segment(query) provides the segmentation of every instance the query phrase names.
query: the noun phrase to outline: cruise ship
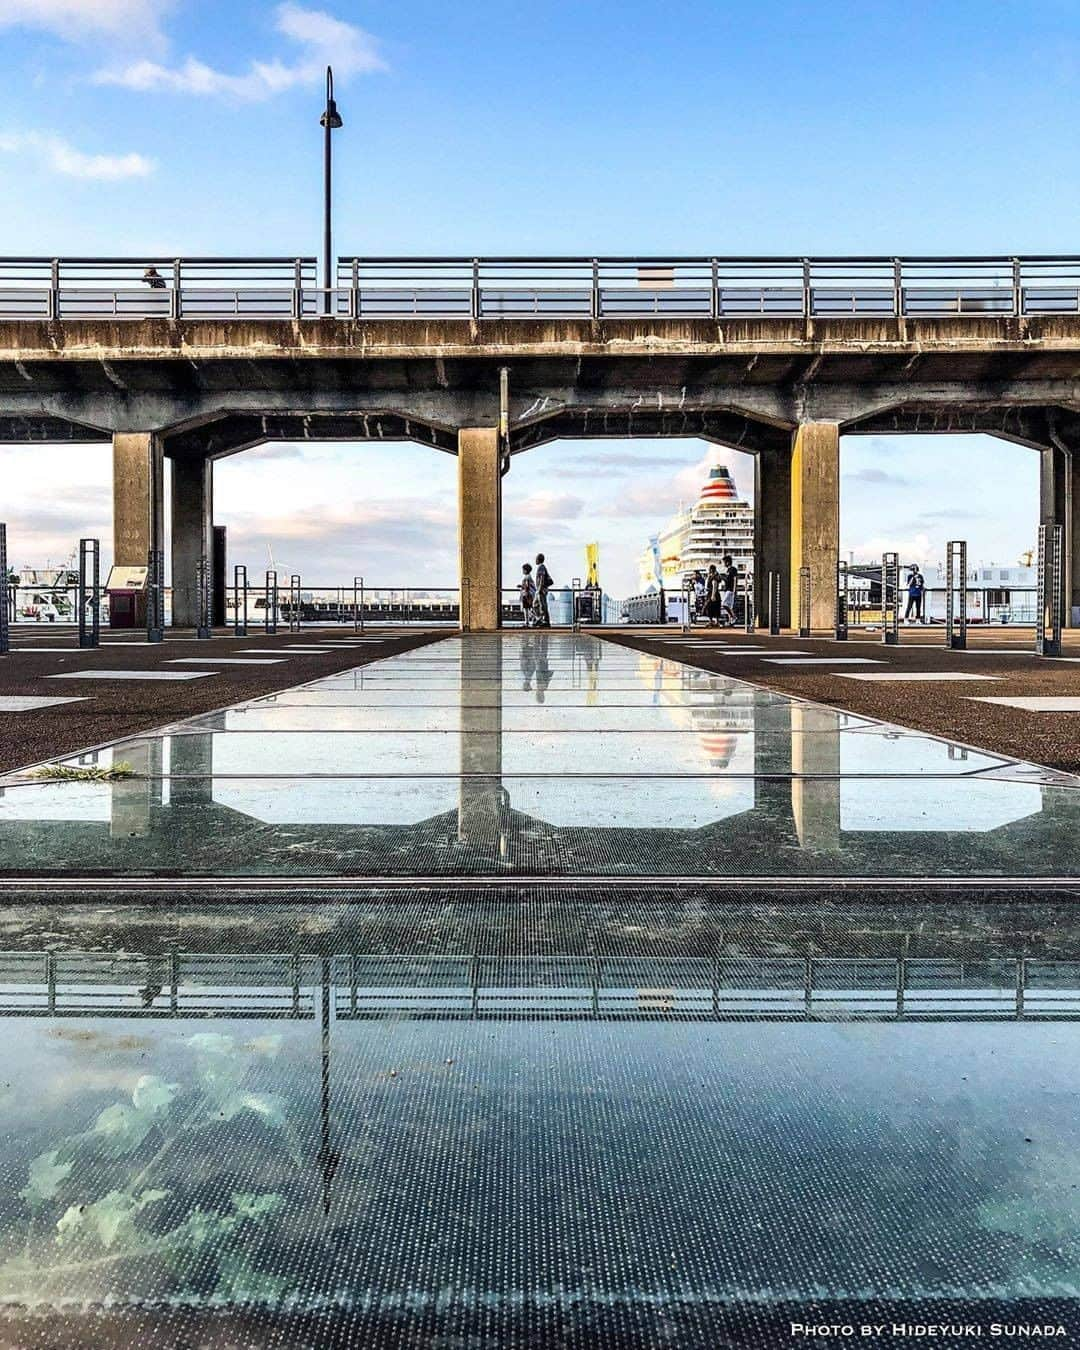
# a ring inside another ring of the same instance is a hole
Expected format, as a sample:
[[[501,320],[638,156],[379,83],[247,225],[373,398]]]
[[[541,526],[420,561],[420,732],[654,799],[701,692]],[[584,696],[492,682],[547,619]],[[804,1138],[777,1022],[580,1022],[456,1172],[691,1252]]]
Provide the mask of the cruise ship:
[[[714,464],[710,469],[695,504],[673,516],[649,545],[639,560],[641,587],[647,592],[663,586],[665,590],[680,590],[697,569],[705,571],[712,562],[719,567],[725,554],[730,554],[741,573],[753,572],[753,506],[739,496],[729,468],[722,464]]]

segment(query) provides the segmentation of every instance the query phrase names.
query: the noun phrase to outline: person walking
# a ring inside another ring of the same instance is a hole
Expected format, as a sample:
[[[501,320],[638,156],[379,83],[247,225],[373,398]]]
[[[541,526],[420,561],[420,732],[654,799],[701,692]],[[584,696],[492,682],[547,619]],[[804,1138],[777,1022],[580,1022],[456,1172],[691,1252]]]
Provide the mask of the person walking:
[[[925,622],[923,611],[923,605],[925,589],[925,580],[917,565],[913,565],[908,578],[907,586],[908,598],[904,618],[906,622],[912,620],[919,622]]]
[[[545,555],[539,552],[536,556],[536,570],[535,574],[536,594],[536,605],[538,612],[537,626],[547,628],[551,626],[547,595],[553,587],[553,580],[545,562]]]
[[[522,567],[522,576],[519,582],[518,592],[525,628],[535,627],[536,619],[536,610],[537,588],[532,572],[532,565],[526,562]]]
[[[722,582],[723,595],[721,605],[721,617],[723,624],[734,626],[736,621],[735,608],[735,599],[738,582],[738,569],[734,566],[732,555],[724,555],[723,561],[724,567]]]
[[[706,612],[710,628],[718,626],[721,618],[722,600],[722,580],[715,564],[710,564],[708,570],[705,583],[706,591]]]

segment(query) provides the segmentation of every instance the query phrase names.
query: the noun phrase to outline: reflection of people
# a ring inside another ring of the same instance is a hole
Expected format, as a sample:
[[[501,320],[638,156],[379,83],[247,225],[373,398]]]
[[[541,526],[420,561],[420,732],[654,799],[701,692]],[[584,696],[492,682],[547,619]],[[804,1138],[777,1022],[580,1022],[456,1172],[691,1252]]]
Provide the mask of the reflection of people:
[[[538,703],[544,703],[547,690],[551,683],[554,673],[548,661],[548,639],[546,635],[536,639],[537,649],[536,684],[536,699]]]
[[[553,580],[545,562],[545,557],[544,553],[537,553],[536,558],[536,575],[537,597],[536,602],[538,613],[538,626],[550,628],[550,617],[548,605],[547,594],[553,586]]]
[[[523,640],[521,646],[520,663],[523,679],[523,691],[530,691],[532,687],[532,682],[535,677],[537,665],[534,638],[530,635]]]
[[[151,289],[166,289],[166,282],[164,278],[154,266],[149,266],[144,273],[142,279]]]
[[[923,602],[925,587],[925,580],[917,566],[913,566],[909,576],[907,584],[908,598],[904,617],[906,621],[912,618],[920,622],[924,622],[923,609]]]

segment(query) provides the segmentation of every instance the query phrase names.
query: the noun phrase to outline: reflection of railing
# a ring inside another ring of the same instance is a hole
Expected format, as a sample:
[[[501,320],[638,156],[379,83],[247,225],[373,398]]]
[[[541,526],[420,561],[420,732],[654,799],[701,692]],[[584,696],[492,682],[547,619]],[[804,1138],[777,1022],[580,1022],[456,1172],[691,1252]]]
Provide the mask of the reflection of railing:
[[[835,319],[987,317],[1080,314],[1080,259],[1068,256],[1006,257],[737,258],[715,257],[410,258],[339,258],[333,288],[319,288],[313,258],[0,258],[0,320],[113,320],[117,319],[218,320],[230,318],[392,320],[447,318],[474,322],[564,319],[589,322],[628,319]]]
[[[1080,1020],[1080,959],[790,956],[780,957],[502,956],[339,953],[328,959],[333,1012],[339,1020],[387,1017],[524,1019],[929,1020]],[[0,1014],[30,1016],[312,1018],[321,981],[322,959],[298,955],[168,953],[164,955],[0,952]]]
[[[226,954],[192,955],[173,953],[152,956],[129,954],[0,952],[0,1011],[7,1015],[42,1016],[148,1016],[260,1018],[311,1018],[314,1014],[314,994],[310,970],[297,955]]]

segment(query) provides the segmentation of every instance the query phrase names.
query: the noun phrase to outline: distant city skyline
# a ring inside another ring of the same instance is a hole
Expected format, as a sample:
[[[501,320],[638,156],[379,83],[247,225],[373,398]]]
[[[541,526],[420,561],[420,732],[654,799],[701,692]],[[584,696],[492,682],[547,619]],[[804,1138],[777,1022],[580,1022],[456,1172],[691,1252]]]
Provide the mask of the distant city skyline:
[[[907,254],[1068,252],[1080,205],[1080,179],[1069,173],[1080,69],[1080,6],[1073,0],[1027,5],[878,0],[855,11],[847,1],[741,0],[636,5],[632,20],[610,0],[545,4],[526,11],[474,0],[468,18],[431,0],[259,4],[252,0],[182,6],[167,0],[0,0],[0,187],[5,201],[2,254],[153,256],[315,253],[320,243],[322,76],[332,60],[344,126],[336,135],[335,244],[342,254]],[[372,557],[400,584],[456,577],[454,461],[416,447],[276,446],[218,466],[218,516],[231,527],[234,557],[254,557],[272,543],[304,570],[335,583]],[[843,549],[939,553],[947,536],[967,536],[973,558],[1014,560],[1035,538],[1037,456],[985,437],[844,441]],[[603,442],[544,448],[519,457],[505,486],[507,571],[549,539],[563,580],[584,570],[583,543],[597,537],[612,590],[630,587],[640,549],[708,457],[701,443]],[[4,506],[14,558],[36,561],[69,551],[81,533],[111,534],[106,451],[38,445],[3,449]],[[749,461],[727,455],[739,484],[748,489]],[[918,98],[884,97],[917,87]]]

